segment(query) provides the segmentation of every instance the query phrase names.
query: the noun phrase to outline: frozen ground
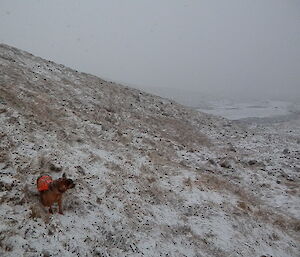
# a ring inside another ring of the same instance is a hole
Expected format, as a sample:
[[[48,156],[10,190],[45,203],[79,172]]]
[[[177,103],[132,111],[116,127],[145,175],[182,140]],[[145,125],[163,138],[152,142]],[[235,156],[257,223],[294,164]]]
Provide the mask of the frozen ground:
[[[268,100],[262,101],[255,100],[246,102],[238,102],[231,100],[223,100],[221,101],[212,101],[202,102],[198,110],[211,114],[224,117],[231,120],[250,119],[248,118],[256,119],[254,118],[262,119],[260,118],[275,119],[290,119],[294,119],[296,114],[300,115],[300,107],[299,103],[295,103],[291,102],[283,101]]]
[[[5,45],[0,46],[0,256],[202,256],[277,256],[299,256],[300,206],[299,192],[300,166],[299,160],[300,132],[300,119],[271,124],[254,124],[235,122],[186,108],[171,101],[106,81],[88,74],[78,72]],[[40,205],[34,182],[41,173],[47,173],[56,178],[61,176],[63,170],[78,183],[76,188],[66,194],[64,204],[65,215],[49,215]]]

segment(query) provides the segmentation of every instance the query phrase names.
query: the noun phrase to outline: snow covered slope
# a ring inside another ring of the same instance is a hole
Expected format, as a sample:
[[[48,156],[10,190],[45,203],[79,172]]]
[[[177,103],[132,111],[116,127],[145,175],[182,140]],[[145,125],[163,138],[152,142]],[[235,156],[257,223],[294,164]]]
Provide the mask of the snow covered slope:
[[[200,106],[199,110],[203,112],[220,116],[224,117],[231,120],[236,120],[256,118],[260,119],[271,118],[285,117],[293,115],[299,114],[300,110],[296,111],[297,106],[291,102],[283,101],[268,100],[262,101],[256,100],[244,102],[238,102],[230,100],[226,100],[220,101],[207,101],[202,104],[202,109]]]
[[[299,174],[300,122],[249,127],[186,108],[171,101],[106,81],[91,75],[78,72],[6,45],[0,44],[0,252],[0,256],[201,256],[299,256],[300,207],[299,192]],[[64,203],[64,215],[57,214],[49,215],[40,204],[35,185],[36,178],[45,172],[55,178],[59,178],[64,170],[77,183],[76,188],[66,193]]]

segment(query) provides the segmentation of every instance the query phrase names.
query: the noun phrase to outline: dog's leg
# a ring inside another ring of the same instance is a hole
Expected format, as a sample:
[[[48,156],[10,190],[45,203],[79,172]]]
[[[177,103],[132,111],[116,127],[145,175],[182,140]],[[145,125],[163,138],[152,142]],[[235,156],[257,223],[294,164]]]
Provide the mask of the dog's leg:
[[[53,211],[52,206],[50,206],[49,211],[50,214],[53,214]]]
[[[59,214],[62,214],[63,216],[62,205],[62,201],[61,197],[58,201],[59,210]]]

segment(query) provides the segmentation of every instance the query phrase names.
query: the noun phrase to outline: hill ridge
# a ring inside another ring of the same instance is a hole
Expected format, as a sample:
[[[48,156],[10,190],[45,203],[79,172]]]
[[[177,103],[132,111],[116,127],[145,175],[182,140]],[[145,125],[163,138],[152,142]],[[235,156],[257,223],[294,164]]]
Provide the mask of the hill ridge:
[[[297,256],[299,249],[297,233],[299,229],[299,161],[300,127],[298,121],[270,126],[246,126],[185,107],[172,101],[131,88],[103,80],[87,73],[82,73],[0,43],[0,206],[0,256],[218,256]],[[78,183],[75,189],[67,193],[63,205],[65,216],[56,213],[50,217],[40,205],[34,181],[40,174],[47,173],[56,178],[60,176],[63,170]]]

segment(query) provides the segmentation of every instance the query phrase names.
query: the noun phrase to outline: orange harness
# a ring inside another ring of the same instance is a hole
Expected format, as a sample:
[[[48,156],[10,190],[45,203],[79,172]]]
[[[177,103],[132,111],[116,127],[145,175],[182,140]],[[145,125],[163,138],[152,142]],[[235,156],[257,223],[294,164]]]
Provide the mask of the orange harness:
[[[44,176],[40,177],[37,181],[37,188],[39,192],[44,191],[49,189],[49,185],[52,181],[53,183],[52,177],[50,176]]]

